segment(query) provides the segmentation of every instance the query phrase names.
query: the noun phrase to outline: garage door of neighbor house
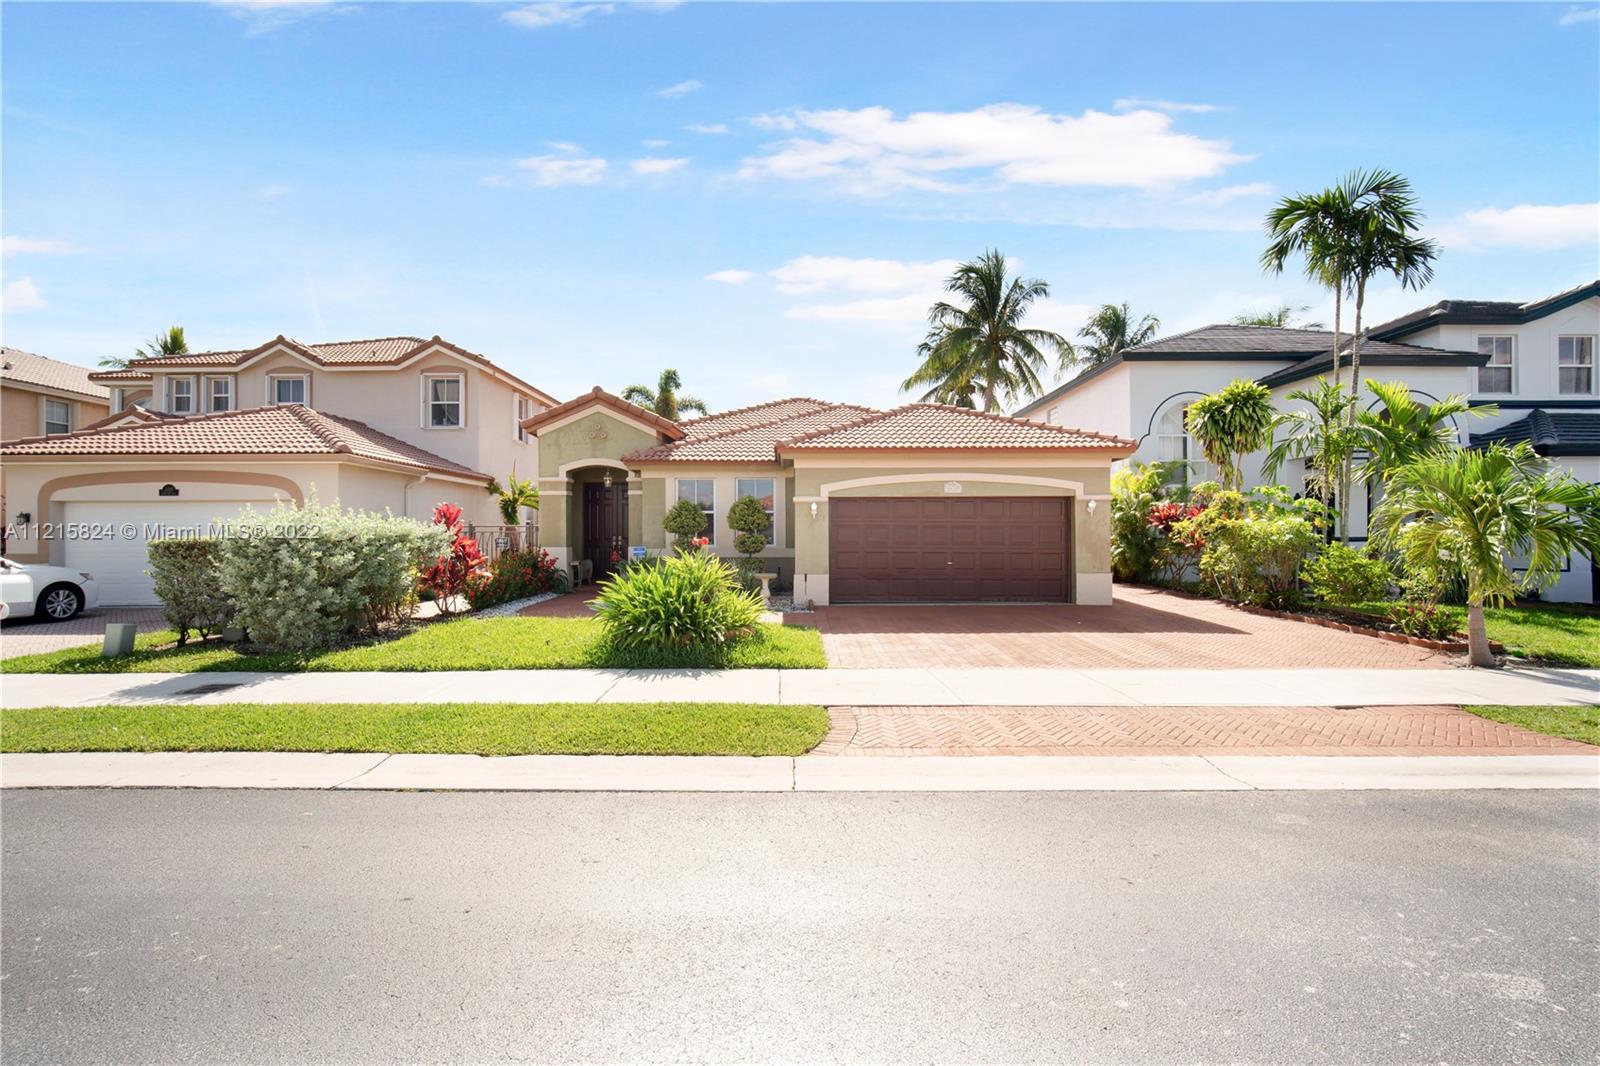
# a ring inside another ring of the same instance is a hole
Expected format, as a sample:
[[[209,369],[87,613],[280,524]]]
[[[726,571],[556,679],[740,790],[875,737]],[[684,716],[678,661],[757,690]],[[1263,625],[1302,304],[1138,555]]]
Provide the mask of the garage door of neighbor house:
[[[830,602],[838,603],[941,602],[1064,602],[1070,599],[1070,555],[1072,539],[1067,498],[1055,497],[835,498],[829,501]]]
[[[63,522],[69,526],[63,557],[63,565],[95,574],[103,606],[142,606],[159,604],[151,578],[143,572],[148,568],[147,538],[163,529],[206,528],[216,519],[232,519],[247,505],[240,501],[120,501],[68,502],[63,505]],[[108,536],[72,536],[72,526],[82,533],[112,533]],[[254,504],[259,511],[272,507],[271,499]]]

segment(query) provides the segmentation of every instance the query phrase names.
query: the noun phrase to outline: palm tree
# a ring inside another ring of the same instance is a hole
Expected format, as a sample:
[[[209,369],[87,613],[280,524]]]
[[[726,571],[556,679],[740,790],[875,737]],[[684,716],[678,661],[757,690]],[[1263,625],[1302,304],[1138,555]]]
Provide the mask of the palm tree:
[[[1457,445],[1455,419],[1462,416],[1485,417],[1499,413],[1496,405],[1472,407],[1464,396],[1456,395],[1424,405],[1415,399],[1405,382],[1367,379],[1366,386],[1378,399],[1380,407],[1358,413],[1357,426],[1362,443],[1370,455],[1361,473],[1362,480],[1386,479],[1398,469],[1424,456],[1442,454]]]
[[[703,415],[709,410],[703,401],[691,396],[679,395],[677,390],[681,387],[681,377],[675,369],[667,368],[660,373],[657,386],[654,390],[644,385],[631,385],[623,389],[621,395],[627,401],[651,410],[658,415],[671,421],[678,421],[681,412],[696,412]]]
[[[540,503],[539,491],[531,479],[517,479],[514,467],[504,487],[493,477],[486,484],[486,492],[496,497],[501,516],[507,526],[516,526],[521,524],[523,508],[539,509]]]
[[[1135,324],[1129,304],[1125,302],[1121,304],[1106,304],[1093,314],[1077,335],[1088,343],[1077,344],[1063,354],[1063,371],[1070,360],[1081,359],[1090,367],[1103,363],[1124,349],[1144,343],[1154,337],[1160,325],[1159,319],[1152,315],[1143,315]]]
[[[1263,269],[1273,274],[1281,274],[1290,259],[1298,255],[1303,259],[1306,277],[1334,291],[1335,311],[1331,351],[1333,379],[1336,385],[1340,378],[1339,362],[1342,345],[1342,310],[1349,272],[1349,251],[1350,211],[1342,189],[1332,188],[1317,193],[1286,197],[1267,214],[1266,225],[1270,241],[1260,258]]]
[[[1294,306],[1282,304],[1274,309],[1246,313],[1235,316],[1232,321],[1234,325],[1285,329],[1320,330],[1324,328],[1323,323],[1315,321],[1295,321],[1296,316],[1301,315],[1310,310],[1309,305]]]
[[[1038,375],[1046,360],[1044,348],[1065,359],[1071,349],[1067,341],[1052,331],[1026,328],[1021,324],[1034,301],[1049,296],[1048,283],[1038,279],[1009,278],[1005,255],[988,249],[977,261],[961,264],[946,282],[946,291],[960,298],[960,306],[942,300],[929,309],[929,332],[917,351],[923,363],[902,383],[902,391],[925,389],[922,399],[956,403],[964,396],[969,404],[981,395],[985,411],[997,410],[1001,400],[1034,395],[1043,390]]]
[[[1274,481],[1279,470],[1290,459],[1306,459],[1311,489],[1325,506],[1331,506],[1345,459],[1356,450],[1359,435],[1350,428],[1345,417],[1356,399],[1341,384],[1319,378],[1312,388],[1292,391],[1284,398],[1306,405],[1299,409],[1279,414],[1275,417],[1267,444],[1267,456],[1263,466],[1263,477]]]
[[[1263,447],[1270,438],[1275,415],[1269,388],[1241,377],[1216,393],[1200,398],[1189,405],[1186,412],[1186,428],[1200,445],[1207,460],[1217,467],[1226,487],[1242,491],[1244,456]]]
[[[1398,551],[1406,568],[1420,573],[1444,569],[1459,573],[1467,585],[1469,656],[1473,666],[1492,666],[1494,662],[1486,634],[1483,606],[1507,600],[1523,589],[1543,587],[1556,580],[1566,559],[1576,550],[1591,552],[1600,540],[1600,489],[1550,469],[1525,441],[1510,447],[1497,443],[1481,451],[1456,449],[1422,456],[1390,474],[1385,498],[1374,514],[1373,540],[1379,547]],[[1520,578],[1509,560],[1516,555],[1526,561]]]
[[[157,334],[143,346],[135,350],[132,358],[137,359],[153,358],[176,355],[188,354],[189,350],[186,341],[183,327],[174,325],[164,332]],[[100,358],[98,365],[109,368],[125,368],[128,364],[130,359],[114,356]]]

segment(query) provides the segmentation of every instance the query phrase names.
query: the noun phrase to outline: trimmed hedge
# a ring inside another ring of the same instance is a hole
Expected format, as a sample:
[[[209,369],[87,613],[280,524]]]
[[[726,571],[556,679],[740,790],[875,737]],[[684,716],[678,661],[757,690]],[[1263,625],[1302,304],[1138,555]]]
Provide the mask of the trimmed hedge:
[[[184,646],[192,629],[202,640],[232,623],[234,605],[220,582],[220,568],[225,541],[218,538],[155,539],[148,544],[149,572],[154,579],[155,593],[161,599],[163,619],[177,632],[177,645]]]

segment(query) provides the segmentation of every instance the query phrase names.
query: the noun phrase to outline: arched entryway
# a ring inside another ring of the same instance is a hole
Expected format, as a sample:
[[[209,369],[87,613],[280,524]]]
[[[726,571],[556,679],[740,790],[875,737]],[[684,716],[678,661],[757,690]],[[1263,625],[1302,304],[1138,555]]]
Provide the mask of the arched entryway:
[[[579,562],[587,561],[590,565],[587,569],[593,581],[598,581],[616,570],[629,551],[629,499],[627,471],[609,466],[592,465],[580,467],[566,472],[571,481],[572,517],[571,541]]]

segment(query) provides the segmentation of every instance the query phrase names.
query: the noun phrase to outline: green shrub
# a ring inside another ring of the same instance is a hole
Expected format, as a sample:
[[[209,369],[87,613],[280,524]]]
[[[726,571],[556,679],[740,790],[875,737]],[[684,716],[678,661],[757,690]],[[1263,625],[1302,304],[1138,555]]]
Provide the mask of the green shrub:
[[[705,514],[695,502],[688,500],[679,500],[666,513],[662,522],[663,529],[674,536],[675,547],[681,552],[690,549],[693,540],[706,528],[707,522]]]
[[[203,639],[230,624],[233,614],[233,604],[221,585],[219,573],[224,542],[216,538],[155,539],[148,544],[148,557],[156,594],[161,599],[163,619],[178,633],[177,645],[184,646],[192,629]]]
[[[1346,607],[1386,597],[1393,578],[1390,567],[1385,561],[1340,543],[1327,544],[1320,553],[1303,566],[1301,576],[1312,595],[1320,602],[1336,606]]]
[[[1164,537],[1164,531],[1152,526],[1148,520],[1151,510],[1166,499],[1167,481],[1173,464],[1136,464],[1114,473],[1111,480],[1110,521],[1112,570],[1117,579],[1125,581],[1149,581],[1156,573]]]
[[[1246,604],[1280,608],[1294,605],[1299,599],[1298,576],[1303,560],[1322,544],[1321,532],[1327,510],[1313,500],[1291,500],[1286,491],[1275,486],[1256,490],[1250,497],[1232,490],[1218,491],[1202,513],[1174,524],[1173,535],[1203,546],[1198,567],[1202,580],[1212,585],[1222,598]]]
[[[766,551],[769,520],[761,500],[751,495],[739,497],[730,508],[727,517],[729,525],[735,532],[734,549],[742,554],[737,564],[742,586],[749,591],[759,591],[759,580],[754,576],[761,571],[761,553]]]
[[[543,548],[503,551],[487,572],[476,575],[468,580],[465,595],[472,609],[480,609],[557,590],[563,575],[553,558]]]
[[[736,569],[709,553],[691,552],[661,559],[657,565],[631,568],[604,581],[597,604],[598,616],[613,643],[623,651],[713,650],[753,633],[763,609],[759,597],[742,589]]]
[[[1403,599],[1388,605],[1387,617],[1401,632],[1414,637],[1435,640],[1446,640],[1456,635],[1461,629],[1461,614],[1458,610],[1443,606],[1436,602],[1422,599]]]
[[[408,617],[415,602],[418,574],[449,548],[450,534],[442,527],[400,518],[319,505],[314,499],[302,507],[282,504],[263,514],[248,510],[229,528],[218,572],[220,588],[236,603],[236,622],[248,630],[254,642],[270,648],[306,649],[330,646],[351,633]]]

